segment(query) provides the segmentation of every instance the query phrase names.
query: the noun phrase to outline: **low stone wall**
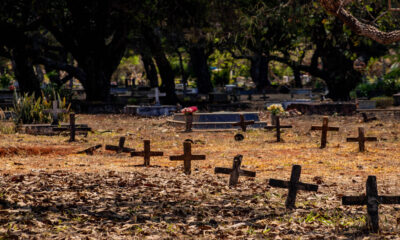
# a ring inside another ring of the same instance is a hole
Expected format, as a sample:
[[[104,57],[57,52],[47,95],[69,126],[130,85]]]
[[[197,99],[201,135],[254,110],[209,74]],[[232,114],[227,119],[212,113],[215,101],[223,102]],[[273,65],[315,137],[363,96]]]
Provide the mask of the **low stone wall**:
[[[357,108],[355,103],[345,103],[337,102],[339,103],[332,102],[334,103],[296,103],[290,104],[287,108],[287,110],[290,110],[295,109],[299,111],[304,114],[310,115],[315,114],[327,115],[331,115],[336,113],[340,115],[352,115],[356,113]]]

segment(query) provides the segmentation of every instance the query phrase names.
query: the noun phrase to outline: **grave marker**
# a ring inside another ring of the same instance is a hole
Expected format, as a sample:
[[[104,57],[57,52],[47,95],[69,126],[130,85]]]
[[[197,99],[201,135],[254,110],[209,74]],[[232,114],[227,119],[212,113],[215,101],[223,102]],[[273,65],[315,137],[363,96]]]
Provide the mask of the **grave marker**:
[[[368,176],[366,184],[366,195],[358,196],[342,196],[342,205],[367,205],[368,221],[368,225],[370,229],[373,233],[377,233],[379,230],[379,219],[378,210],[379,204],[400,204],[400,196],[379,196],[378,194],[377,187],[376,176]]]
[[[239,176],[254,177],[256,176],[256,172],[249,171],[240,169],[242,161],[243,156],[241,155],[236,155],[234,158],[233,162],[233,166],[230,170],[230,168],[226,168],[216,167],[214,172],[216,173],[214,174],[230,174],[229,185],[229,186],[233,186],[237,185],[239,177]]]
[[[236,123],[233,123],[232,126],[239,126],[241,127],[243,132],[246,132],[247,126],[247,125],[251,125],[255,123],[255,121],[254,120],[246,121],[245,122],[244,115],[242,114],[240,114],[240,121]]]
[[[300,177],[301,173],[301,166],[299,165],[293,165],[291,174],[290,181],[284,181],[280,180],[272,179],[269,180],[269,185],[273,187],[284,188],[288,188],[288,195],[285,204],[286,208],[290,209],[294,209],[295,207],[296,198],[297,192],[298,190],[311,191],[315,191],[315,193],[318,189],[318,185],[310,184],[299,182]]]
[[[376,120],[378,119],[374,116],[375,117],[371,117],[369,118],[367,114],[367,113],[364,112],[362,113],[361,114],[363,118],[363,122],[366,122],[364,123]]]
[[[58,106],[58,101],[54,100],[52,103],[52,109],[46,109],[42,111],[47,114],[49,113],[52,115],[53,123],[52,121],[51,125],[59,125],[58,114],[62,113],[66,113],[68,112],[64,109],[59,109]]]
[[[329,121],[327,116],[324,116],[323,119],[323,125],[321,126],[313,126],[312,125],[311,130],[320,130],[322,131],[321,136],[321,144],[320,148],[324,148],[326,147],[327,139],[327,132],[330,131],[339,131],[339,127],[329,127],[328,125],[328,121]]]
[[[191,143],[186,141],[183,143],[184,151],[183,155],[175,156],[170,156],[170,160],[173,161],[179,161],[183,160],[184,162],[184,170],[185,174],[190,175],[191,173],[191,161],[194,160],[205,160],[207,156],[203,155],[192,155],[191,150]]]
[[[148,94],[147,97],[152,98],[154,97],[155,99],[155,105],[160,105],[160,102],[159,97],[162,96],[162,97],[166,96],[166,93],[160,93],[159,89],[160,88],[156,87],[154,89],[154,94]]]
[[[267,126],[263,128],[268,129],[273,129],[275,128],[276,130],[277,142],[280,142],[281,141],[280,134],[280,129],[283,128],[292,128],[292,125],[280,125],[280,117],[278,116],[276,116],[276,125],[274,126]]]
[[[117,153],[126,152],[124,153],[129,153],[135,151],[135,149],[129,148],[124,147],[125,139],[125,137],[120,137],[119,141],[119,145],[117,146],[110,145],[106,145],[105,149],[108,150],[112,151],[116,151]]]
[[[93,146],[82,151],[76,152],[79,154],[86,153],[88,155],[93,155],[93,152],[98,149],[102,147],[102,146],[100,143],[99,145]]]
[[[358,130],[358,137],[356,138],[347,138],[347,142],[358,142],[359,144],[359,150],[360,152],[364,152],[365,150],[365,142],[368,141],[377,141],[377,138],[375,137],[365,137],[364,129],[363,127],[359,127]]]
[[[144,166],[150,166],[150,157],[155,156],[163,156],[163,152],[159,152],[151,151],[150,144],[150,140],[144,140],[144,150],[140,152],[132,151],[131,153],[131,157],[140,156],[144,158]]]
[[[53,128],[53,131],[57,131],[61,132],[70,130],[70,137],[69,142],[74,142],[75,140],[75,136],[77,131],[82,131],[86,132],[91,131],[91,128],[85,127],[76,127],[75,122],[75,115],[74,113],[70,113],[70,126],[68,127],[61,127]]]

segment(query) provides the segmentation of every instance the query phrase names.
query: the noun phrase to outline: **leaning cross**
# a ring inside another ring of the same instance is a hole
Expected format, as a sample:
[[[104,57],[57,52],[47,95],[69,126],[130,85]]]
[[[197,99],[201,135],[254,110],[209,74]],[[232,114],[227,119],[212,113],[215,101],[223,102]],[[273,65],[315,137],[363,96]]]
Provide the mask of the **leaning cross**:
[[[187,141],[186,141],[183,143],[184,151],[183,155],[175,156],[170,156],[170,160],[172,161],[176,161],[183,160],[184,162],[184,173],[188,175],[192,174],[191,173],[191,161],[194,160],[205,160],[207,156],[203,155],[192,155],[191,150],[191,143]]]
[[[150,140],[144,140],[144,150],[141,152],[132,151],[131,153],[131,157],[139,156],[144,157],[144,166],[150,166],[150,157],[155,156],[163,156],[163,152],[155,152],[151,151],[150,144]]]
[[[226,168],[216,167],[214,172],[216,173],[214,174],[230,174],[229,185],[229,186],[233,186],[237,185],[239,177],[239,176],[254,177],[256,176],[256,173],[251,171],[242,170],[240,169],[243,156],[241,155],[236,155],[234,158],[233,162],[233,166],[232,169],[228,168]]]
[[[269,180],[269,185],[273,187],[286,188],[290,189],[289,190],[288,195],[285,204],[286,208],[290,209],[294,209],[295,208],[295,204],[297,192],[299,190],[311,191],[315,191],[315,193],[318,189],[318,185],[310,184],[299,182],[301,171],[301,166],[299,165],[293,165],[291,174],[290,181],[284,181],[280,180],[272,179]]]
[[[91,128],[85,127],[76,127],[75,122],[75,115],[74,113],[70,113],[70,126],[68,127],[63,127],[53,128],[53,131],[60,131],[58,132],[66,131],[70,130],[70,137],[69,142],[74,142],[75,140],[76,131],[91,131]]]
[[[369,216],[368,221],[368,225],[372,231],[372,232],[377,233],[379,230],[379,219],[378,210],[379,204],[400,204],[400,196],[379,196],[377,189],[376,176],[368,176],[366,184],[366,195],[358,196],[342,196],[342,205],[367,205],[367,212]]]
[[[119,141],[119,145],[117,146],[110,145],[106,145],[105,149],[108,150],[112,151],[116,151],[117,153],[126,152],[124,153],[129,153],[133,151],[135,151],[135,149],[129,148],[124,147],[125,139],[125,137],[120,137]]]
[[[358,142],[359,144],[359,150],[360,152],[364,152],[365,150],[365,142],[368,141],[377,141],[377,138],[375,137],[365,137],[364,129],[363,127],[359,127],[358,130],[358,134],[359,134],[357,138],[347,138],[347,142]]]
[[[339,131],[339,127],[328,127],[328,121],[329,121],[327,116],[324,116],[323,119],[323,125],[321,126],[313,126],[312,125],[311,130],[322,130],[321,139],[321,144],[320,148],[324,148],[326,147],[327,139],[327,132],[330,131]]]
[[[254,120],[246,121],[244,119],[244,115],[242,114],[240,114],[240,121],[236,123],[233,123],[232,126],[240,126],[245,133],[246,131],[247,125],[251,125],[255,123],[255,121]]]
[[[276,118],[276,125],[274,126],[267,126],[263,128],[268,129],[272,129],[276,128],[277,143],[278,142],[282,141],[281,140],[280,135],[280,129],[283,128],[292,128],[292,125],[280,125],[280,119],[278,115]]]
[[[58,109],[58,100],[57,102],[56,100],[52,102],[52,109],[47,109],[42,111],[47,114],[49,113],[52,115],[53,123],[52,121],[51,125],[59,125],[58,114],[63,113],[65,113],[68,112],[64,109]]]
[[[155,99],[155,105],[160,105],[160,102],[159,97],[162,96],[162,97],[167,95],[165,94],[167,93],[160,93],[158,87],[156,87],[155,89],[154,87],[154,92],[155,90],[154,94],[148,94],[147,96],[152,98],[153,96]]]
[[[85,154],[89,155],[93,155],[93,152],[98,149],[102,147],[102,145],[100,144],[93,146],[81,151],[77,152],[77,154],[87,153]]]

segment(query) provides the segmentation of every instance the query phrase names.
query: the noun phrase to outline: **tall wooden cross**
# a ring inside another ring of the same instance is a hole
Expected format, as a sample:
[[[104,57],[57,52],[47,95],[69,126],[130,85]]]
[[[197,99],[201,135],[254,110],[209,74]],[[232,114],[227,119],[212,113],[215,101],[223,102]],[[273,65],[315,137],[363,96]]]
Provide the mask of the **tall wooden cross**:
[[[363,127],[359,127],[358,130],[358,137],[356,138],[347,138],[347,142],[358,142],[359,144],[359,150],[360,152],[364,152],[365,150],[365,142],[368,141],[377,141],[377,138],[375,137],[365,137],[364,129]]]
[[[292,125],[280,125],[280,117],[278,116],[276,116],[276,125],[274,126],[267,126],[263,128],[268,129],[273,129],[275,128],[276,130],[277,142],[280,142],[281,140],[280,133],[281,135],[280,130],[282,128],[292,128]]]
[[[59,123],[58,114],[65,113],[67,113],[68,112],[64,109],[59,109],[58,106],[58,101],[54,100],[52,103],[52,109],[47,109],[42,111],[45,113],[50,113],[52,117],[53,123],[52,121],[51,125],[58,125]]]
[[[236,123],[233,123],[232,126],[240,126],[244,132],[246,132],[247,126],[247,125],[251,125],[255,123],[255,121],[253,120],[245,121],[244,116],[243,114],[240,114],[240,121]]]
[[[170,156],[170,160],[173,161],[184,161],[184,173],[188,175],[192,174],[191,173],[191,161],[194,160],[205,160],[207,156],[203,155],[192,155],[191,150],[191,143],[187,141],[186,140],[183,144],[184,151],[183,155],[175,156]]]
[[[378,210],[379,204],[400,204],[400,196],[379,196],[377,188],[376,176],[368,176],[366,184],[366,195],[358,196],[342,196],[342,205],[367,205],[367,212],[369,217],[368,220],[368,225],[371,231],[375,233],[379,231],[379,219]]]
[[[318,185],[310,184],[299,182],[300,177],[301,173],[301,166],[299,165],[293,165],[291,174],[290,181],[284,181],[280,180],[272,179],[269,180],[269,185],[273,187],[286,188],[288,188],[288,195],[285,204],[286,208],[290,209],[294,209],[295,207],[296,197],[298,189],[299,190],[311,191],[315,191],[315,193],[318,189]]]
[[[239,176],[254,177],[256,176],[256,173],[251,171],[248,171],[240,169],[242,161],[243,156],[241,155],[236,155],[234,158],[233,162],[233,166],[232,169],[228,168],[226,168],[216,167],[214,172],[216,173],[214,174],[230,174],[229,185],[229,186],[233,186],[237,185],[239,177]]]
[[[76,127],[75,122],[75,115],[74,113],[70,113],[70,126],[68,127],[61,127],[53,128],[53,131],[63,132],[64,131],[70,131],[70,137],[69,142],[74,142],[75,140],[75,136],[77,131],[84,132],[85,132],[91,131],[91,128],[87,127]]]
[[[328,121],[329,121],[327,116],[324,116],[323,119],[323,125],[321,126],[313,126],[312,125],[311,130],[320,130],[322,131],[321,136],[321,144],[320,148],[324,148],[326,147],[327,139],[327,132],[330,131],[339,131],[339,127],[329,127],[328,125]]]
[[[150,166],[150,157],[155,156],[163,156],[163,152],[159,152],[151,151],[150,144],[150,140],[144,140],[144,150],[141,152],[132,151],[131,154],[132,157],[139,156],[143,157],[144,159],[144,166]]]
[[[120,137],[119,141],[119,145],[117,146],[110,145],[106,145],[105,149],[108,150],[112,151],[116,151],[117,153],[126,152],[124,153],[129,153],[135,151],[135,149],[129,148],[124,147],[125,139],[125,137]]]

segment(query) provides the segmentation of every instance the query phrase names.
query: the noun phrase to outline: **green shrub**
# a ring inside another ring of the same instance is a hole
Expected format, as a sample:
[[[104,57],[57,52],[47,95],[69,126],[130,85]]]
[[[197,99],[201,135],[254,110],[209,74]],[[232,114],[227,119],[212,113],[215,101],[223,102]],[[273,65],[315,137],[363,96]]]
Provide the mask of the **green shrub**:
[[[387,108],[385,107],[393,106],[394,102],[394,98],[393,97],[379,96],[381,97],[377,97],[371,98],[371,100],[376,101],[376,107],[381,108]]]
[[[136,98],[129,98],[127,102],[128,104],[132,105],[136,105],[138,103],[138,99]]]
[[[11,84],[12,80],[13,82],[14,77],[11,75],[7,73],[6,73],[0,76],[0,87],[8,89],[8,88]]]

